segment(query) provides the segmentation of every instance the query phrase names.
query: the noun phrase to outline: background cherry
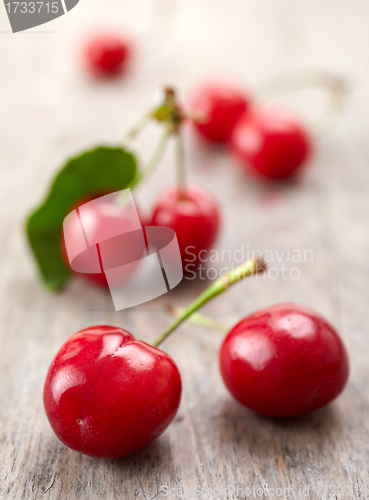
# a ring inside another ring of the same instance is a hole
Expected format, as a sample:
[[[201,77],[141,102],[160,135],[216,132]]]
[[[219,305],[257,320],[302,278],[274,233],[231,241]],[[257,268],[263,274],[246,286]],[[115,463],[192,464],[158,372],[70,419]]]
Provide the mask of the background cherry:
[[[193,126],[201,136],[212,142],[223,143],[227,141],[235,124],[242,114],[246,112],[249,106],[248,98],[242,90],[229,84],[223,83],[214,83],[201,86],[193,92],[190,101],[190,109],[199,117],[199,121],[193,121]]]
[[[131,50],[129,42],[118,35],[110,33],[111,34],[99,34],[90,39],[86,45],[85,50],[85,57],[88,68],[92,74],[99,76],[115,76],[122,73],[126,68],[131,54]]]
[[[182,190],[177,187],[172,187],[163,192],[154,206],[152,212],[151,225],[164,226],[171,227],[176,233],[184,267],[188,264],[195,264],[199,262],[199,252],[202,250],[209,250],[214,242],[218,234],[220,223],[220,218],[218,204],[211,194],[198,186],[194,185],[188,185]],[[185,250],[189,247],[195,247],[188,250],[191,254]]]
[[[50,424],[58,438],[67,446],[72,449],[95,458],[118,458],[126,456],[144,447],[160,436],[173,420],[179,407],[181,395],[181,380],[178,368],[170,356],[160,350],[134,338],[130,333],[122,329],[110,326],[95,326],[81,331],[72,336],[61,348],[52,363],[47,374],[44,389],[44,406]]]
[[[220,349],[220,370],[225,383],[232,395],[242,404],[261,414],[273,417],[291,417],[300,415],[323,407],[339,395],[347,382],[349,370],[347,353],[341,339],[335,330],[328,322],[313,311],[295,304],[281,304],[258,311],[239,322],[227,335]]]
[[[311,140],[305,128],[291,112],[279,107],[255,108],[240,118],[233,130],[230,140],[230,146],[231,150],[239,160],[241,165],[248,171],[253,171],[268,178],[277,180],[289,178],[299,169],[308,158],[312,150]]]

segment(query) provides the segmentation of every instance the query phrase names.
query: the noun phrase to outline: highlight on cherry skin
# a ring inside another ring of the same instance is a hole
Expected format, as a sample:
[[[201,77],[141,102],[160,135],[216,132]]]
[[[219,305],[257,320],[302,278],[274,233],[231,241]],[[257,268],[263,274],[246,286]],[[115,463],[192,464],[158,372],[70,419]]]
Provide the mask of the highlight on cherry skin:
[[[123,329],[111,326],[94,326],[83,330],[72,336],[61,348],[52,362],[47,374],[44,389],[44,406],[48,420],[57,437],[68,447],[78,452],[95,458],[112,459],[124,457],[138,451],[159,437],[174,419],[180,403],[181,395],[181,379],[179,371],[175,363],[168,354],[139,340]]]
[[[241,404],[263,415],[271,417],[295,417],[318,409],[328,404],[340,394],[346,385],[349,373],[348,357],[343,342],[334,328],[322,317],[308,308],[294,304],[280,304],[260,310],[241,320],[227,335],[222,344],[219,357],[221,374],[228,390]]]
[[[249,113],[243,115],[237,123],[232,132],[229,143],[231,151],[245,170],[273,180],[282,180],[292,177],[304,164],[310,156],[312,151],[312,141],[306,129],[290,111],[280,107],[271,106],[253,108]]]
[[[188,264],[196,265],[199,261],[199,253],[203,250],[209,250],[212,246],[216,239],[220,228],[220,211],[217,202],[211,194],[202,188],[196,185],[187,185],[182,189],[179,187],[172,187],[164,191],[154,205],[151,217],[150,225],[165,226],[172,228],[176,233],[184,267]]]
[[[193,126],[198,134],[207,140],[217,143],[225,143],[229,138],[233,128],[238,120],[249,109],[249,99],[245,92],[236,86],[228,83],[215,82],[200,86],[194,90],[189,100],[189,107],[194,115]]]
[[[87,68],[92,75],[100,77],[113,77],[122,74],[126,69],[131,56],[131,43],[117,34],[111,33],[100,33],[90,38],[86,44],[84,50],[84,57]]]

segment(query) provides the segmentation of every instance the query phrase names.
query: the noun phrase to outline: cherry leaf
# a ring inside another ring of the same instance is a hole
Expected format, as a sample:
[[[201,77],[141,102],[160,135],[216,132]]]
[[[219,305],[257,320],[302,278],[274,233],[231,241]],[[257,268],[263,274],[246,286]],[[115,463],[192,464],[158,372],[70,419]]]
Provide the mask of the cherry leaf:
[[[67,214],[82,201],[127,188],[135,176],[137,171],[136,159],[132,154],[120,148],[104,147],[99,147],[69,160],[56,176],[53,181],[46,199],[29,217],[26,224],[26,231],[30,246],[39,269],[42,280],[50,290],[56,291],[61,289],[70,276],[70,272],[64,260],[61,249],[63,221]]]

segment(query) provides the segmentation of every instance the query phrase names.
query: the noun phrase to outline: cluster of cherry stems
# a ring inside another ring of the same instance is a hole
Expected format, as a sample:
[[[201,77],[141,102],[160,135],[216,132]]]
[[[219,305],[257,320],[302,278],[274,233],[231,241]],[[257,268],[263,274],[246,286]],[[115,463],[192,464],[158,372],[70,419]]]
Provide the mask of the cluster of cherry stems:
[[[133,453],[156,439],[172,422],[179,407],[182,389],[180,373],[173,359],[157,347],[170,333],[208,301],[238,281],[265,270],[263,260],[250,260],[227,275],[215,281],[189,307],[182,311],[152,345],[136,339],[132,334],[121,328],[109,326],[94,326],[76,333],[61,348],[49,368],[44,389],[44,401],[46,413],[54,432],[65,445],[81,453],[97,458],[119,458]],[[263,309],[243,319],[227,333],[220,348],[219,363],[221,374],[227,388],[240,403],[261,414],[272,417],[294,417],[321,408],[339,395],[347,382],[349,369],[347,353],[341,339],[333,327],[323,318],[313,311],[295,304],[282,304]],[[251,99],[235,86],[215,83],[198,88],[193,94],[187,114],[178,106],[173,90],[167,89],[162,103],[148,117],[164,122],[166,137],[173,135],[179,139],[183,123],[190,121],[197,132],[208,141],[227,144],[246,169],[273,180],[285,179],[295,174],[307,159],[312,148],[310,136],[294,116],[283,109],[253,106]],[[195,256],[212,246],[218,234],[220,217],[218,205],[212,196],[200,187],[186,184],[180,167],[178,185],[164,192],[154,207],[148,225],[166,225],[176,232],[182,256],[188,246],[194,247]],[[113,75],[123,71],[129,55],[128,45],[113,37],[102,37],[92,42],[87,48],[87,62],[94,73]],[[84,275],[88,279],[104,285],[105,275]],[[161,155],[155,154],[155,164]],[[163,142],[158,149],[162,154]]]

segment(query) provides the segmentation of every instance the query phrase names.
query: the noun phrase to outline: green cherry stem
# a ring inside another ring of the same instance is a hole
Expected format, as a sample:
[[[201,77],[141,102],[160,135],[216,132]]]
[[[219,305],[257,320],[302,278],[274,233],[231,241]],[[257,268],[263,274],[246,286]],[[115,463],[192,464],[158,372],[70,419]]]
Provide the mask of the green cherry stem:
[[[325,90],[328,96],[327,103],[324,110],[318,118],[311,124],[317,136],[323,135],[332,129],[345,107],[347,102],[348,92],[349,89],[346,80],[341,76],[328,73],[329,72],[314,70],[302,70],[279,74],[268,78],[254,89],[254,93],[259,101],[264,102],[287,92],[300,90],[311,87],[317,87]]]
[[[121,141],[121,145],[124,149],[125,148],[130,144],[130,142],[136,138],[152,120],[152,113],[150,112],[151,113],[146,113],[126,134]]]
[[[185,158],[183,139],[181,131],[178,129],[175,136],[176,142],[177,167],[177,178],[178,188],[180,193],[185,194],[186,179]]]
[[[152,155],[150,159],[146,165],[131,182],[128,187],[133,191],[142,181],[147,179],[155,169],[159,163],[163,156],[166,149],[167,144],[171,134],[170,128],[166,127]]]
[[[188,321],[193,324],[199,325],[208,329],[214,330],[224,334],[228,332],[228,328],[224,325],[221,324],[212,318],[206,315],[197,312],[192,314],[192,315],[188,317]],[[166,304],[165,308],[169,314],[173,316],[173,317],[177,317],[181,315],[185,310],[184,308],[176,308],[170,305],[171,304]]]
[[[152,344],[154,347],[158,347],[182,322],[188,318],[211,299],[222,293],[232,285],[243,279],[266,269],[265,261],[261,258],[249,260],[242,265],[213,282],[206,290],[185,309],[177,316],[174,320],[157,338]]]
[[[215,330],[223,334],[227,333],[229,329],[226,326],[219,323],[206,315],[196,312],[191,315],[188,319],[188,321],[194,324],[204,327],[211,330]],[[181,308],[178,312],[180,315],[183,311]]]
[[[180,128],[183,118],[181,111],[177,103],[175,90],[170,87],[164,89],[162,101],[158,106],[147,113],[131,128],[121,142],[122,147],[126,148],[129,144],[146,126],[151,121],[159,121],[164,127],[164,132],[147,164],[135,177],[127,187],[132,191],[136,189],[156,168],[162,158],[171,134],[175,135],[177,146],[178,181],[180,186],[184,187],[185,179],[184,156],[184,151]],[[124,205],[126,201],[126,197],[118,198],[118,203]]]
[[[135,191],[142,182],[144,180],[153,172],[159,163],[166,149],[167,144],[171,134],[171,130],[167,127],[166,127],[151,157],[146,165],[135,177],[126,188],[131,190],[131,193]],[[122,207],[126,206],[130,199],[125,190],[118,196],[116,200],[116,204]]]

